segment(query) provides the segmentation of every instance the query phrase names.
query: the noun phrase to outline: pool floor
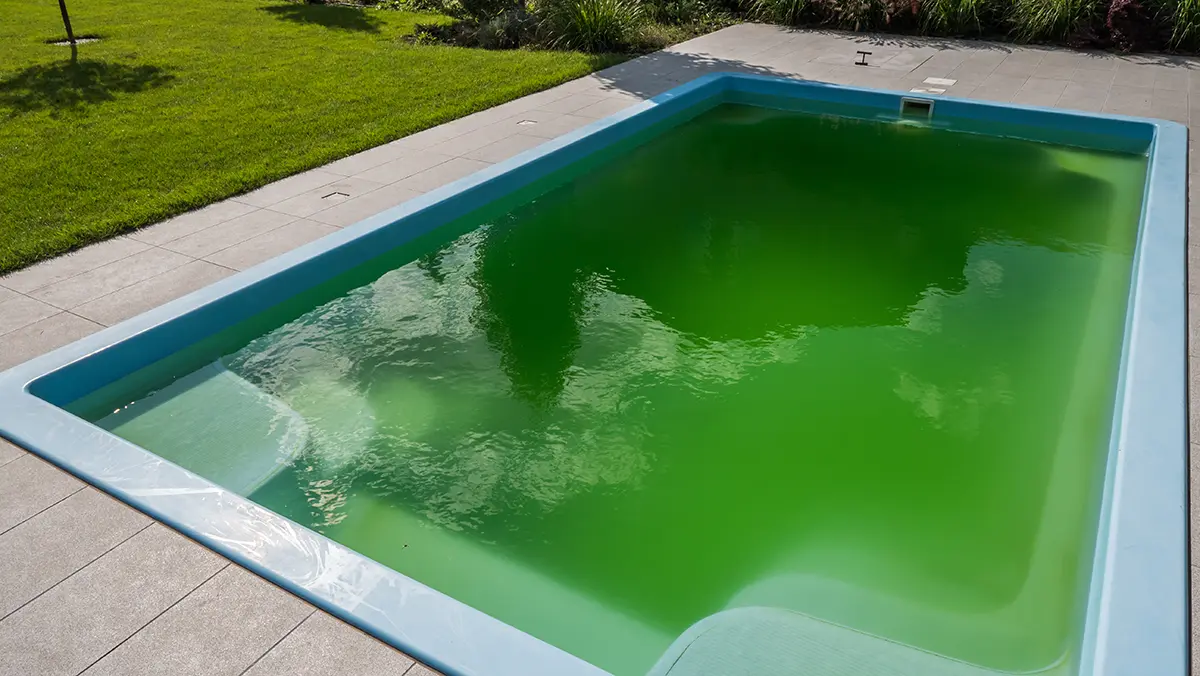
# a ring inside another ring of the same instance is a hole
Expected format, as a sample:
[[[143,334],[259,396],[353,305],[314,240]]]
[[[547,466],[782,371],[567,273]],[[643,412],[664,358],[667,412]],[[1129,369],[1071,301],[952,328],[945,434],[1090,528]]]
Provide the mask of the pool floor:
[[[178,357],[174,366],[122,380],[74,407],[119,434],[360,552],[618,675],[644,673],[686,627],[725,608],[780,606],[997,671],[1035,671],[1053,666],[1071,646],[1094,526],[1095,497],[1106,441],[1146,159],[979,136],[725,104],[528,201],[473,215]],[[200,467],[208,450],[180,440],[217,436],[241,472],[218,478]],[[221,405],[236,410],[221,419],[208,414]]]

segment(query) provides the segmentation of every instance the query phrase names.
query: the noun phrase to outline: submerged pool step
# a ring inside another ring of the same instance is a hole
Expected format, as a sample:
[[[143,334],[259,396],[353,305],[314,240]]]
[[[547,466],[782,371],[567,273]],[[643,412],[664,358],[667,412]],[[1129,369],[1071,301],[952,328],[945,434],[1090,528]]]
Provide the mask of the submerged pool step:
[[[647,676],[996,676],[1001,673],[947,658],[817,619],[801,613],[779,608],[748,607],[723,611],[698,622],[681,635]],[[1041,673],[1056,673],[1054,668]]]
[[[310,433],[307,422],[285,403],[225,368],[218,360],[119,410],[97,421],[98,425],[135,443],[155,449],[158,455],[240,495],[247,495],[267,482],[303,450]]]

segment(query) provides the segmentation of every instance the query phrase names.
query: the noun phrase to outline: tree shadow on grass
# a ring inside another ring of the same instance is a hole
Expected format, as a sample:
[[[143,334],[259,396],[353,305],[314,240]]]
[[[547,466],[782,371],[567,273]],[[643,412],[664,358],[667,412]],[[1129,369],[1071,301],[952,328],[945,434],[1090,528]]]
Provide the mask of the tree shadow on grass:
[[[81,111],[88,106],[113,100],[118,93],[133,93],[165,85],[175,77],[156,65],[130,65],[94,60],[72,60],[32,66],[0,81],[0,109],[7,108],[14,115],[50,109],[56,112]]]
[[[380,31],[381,20],[366,13],[363,8],[340,5],[308,4],[280,4],[261,8],[262,10],[282,19],[298,23],[319,25],[334,29],[375,33]]]

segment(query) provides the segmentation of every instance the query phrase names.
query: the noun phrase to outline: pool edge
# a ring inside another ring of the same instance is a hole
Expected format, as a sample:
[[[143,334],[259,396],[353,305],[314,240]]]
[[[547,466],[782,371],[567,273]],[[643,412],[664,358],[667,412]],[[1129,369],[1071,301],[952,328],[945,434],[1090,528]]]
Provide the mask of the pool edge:
[[[185,317],[249,291],[285,294],[276,277],[472,191],[505,192],[504,177],[535,162],[570,163],[601,141],[597,135],[630,121],[658,110],[658,118],[740,86],[792,92],[799,82],[742,74],[715,74],[702,77],[437,190],[143,314],[0,373],[0,434],[311,602],[444,671],[461,674],[602,674],[601,670],[255,505],[59,409],[28,391],[35,382],[138,335],[176,327],[154,339],[187,337]],[[1151,159],[1131,293],[1117,419],[1123,421],[1111,449],[1102,522],[1081,653],[1083,672],[1107,676],[1132,673],[1186,674],[1188,634],[1186,298],[1186,128],[1176,123],[930,96],[944,109],[958,105],[1024,123],[1082,120],[1103,129],[1153,129]],[[222,528],[234,528],[226,516],[253,513],[258,520],[240,531],[196,526],[177,516],[178,500],[194,500],[183,511],[191,515],[199,503]],[[805,91],[883,103],[899,99],[899,93],[820,83],[804,83]],[[318,560],[318,570],[297,568],[296,558],[260,551],[281,543]],[[370,611],[379,589],[391,589],[400,597],[399,612]],[[433,623],[443,631],[417,631],[409,625]],[[110,371],[125,368],[120,358],[110,358]]]

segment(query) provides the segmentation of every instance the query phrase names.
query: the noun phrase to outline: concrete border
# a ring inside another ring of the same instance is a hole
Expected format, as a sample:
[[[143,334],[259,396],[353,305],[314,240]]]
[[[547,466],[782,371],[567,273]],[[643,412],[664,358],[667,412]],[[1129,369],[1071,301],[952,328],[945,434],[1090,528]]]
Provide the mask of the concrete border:
[[[599,674],[596,668],[261,508],[59,409],[60,405],[345,270],[648,127],[701,108],[733,92],[808,99],[872,108],[882,117],[895,117],[901,95],[843,86],[724,74],[701,78],[180,299],[0,374],[0,433],[174,527],[271,580],[439,668],[461,674]],[[1185,270],[1186,129],[1174,123],[938,98],[938,117],[1008,122],[1042,140],[1037,129],[1058,128],[1046,137],[1055,139],[1067,128],[1150,143],[1151,165],[1135,263],[1116,416],[1082,664],[1095,674],[1187,673],[1186,427]]]

